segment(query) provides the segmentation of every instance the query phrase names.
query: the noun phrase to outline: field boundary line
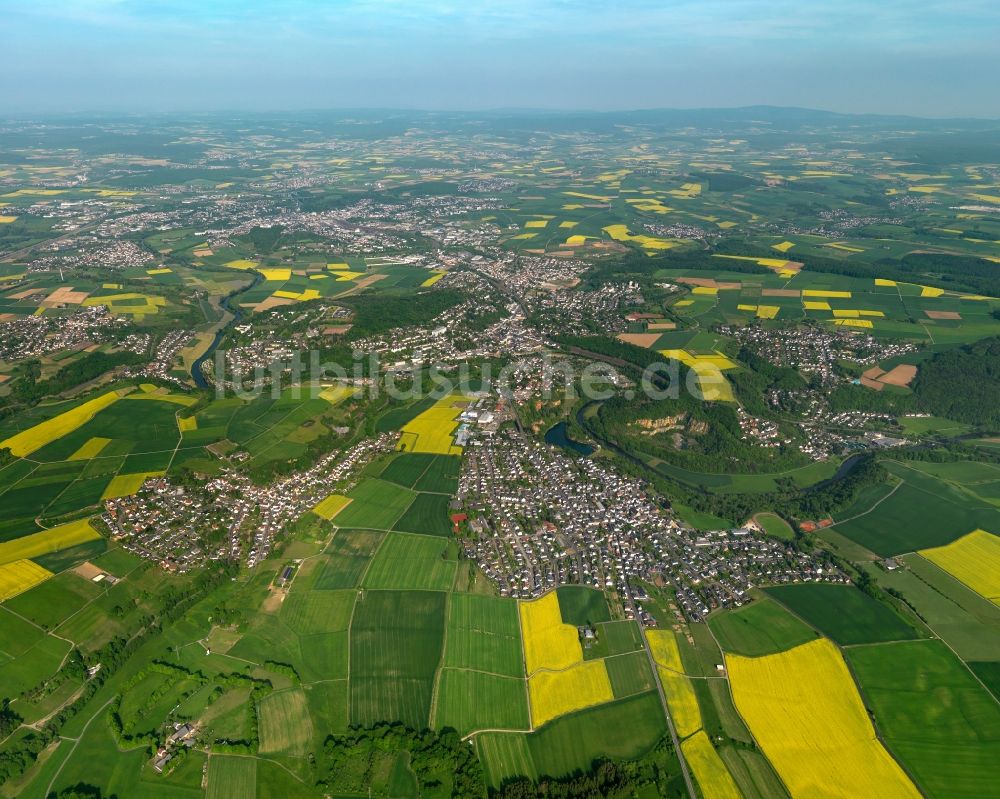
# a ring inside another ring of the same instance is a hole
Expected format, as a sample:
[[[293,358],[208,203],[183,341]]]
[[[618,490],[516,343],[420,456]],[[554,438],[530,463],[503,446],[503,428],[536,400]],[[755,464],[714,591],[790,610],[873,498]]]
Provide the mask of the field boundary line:
[[[686,787],[687,794],[691,799],[695,799],[699,795],[695,790],[687,764],[680,745],[680,740],[672,719],[658,670],[656,661],[654,657],[649,643],[648,636],[643,635],[643,647],[652,670],[654,684],[658,693],[661,705],[675,752],[677,756]]]
[[[451,593],[450,591],[445,594],[445,604],[444,625],[441,650],[439,656],[438,664],[435,670],[435,676],[433,684],[428,722],[428,726],[433,730],[436,721],[441,675],[443,671],[446,655],[448,643],[448,631],[452,605],[451,600]]]
[[[107,702],[95,711],[82,728],[80,734],[77,738],[64,738],[64,740],[73,740],[73,745],[69,752],[56,771],[45,790],[45,797],[52,793],[53,787],[65,766],[72,757],[80,741],[85,735],[89,727],[97,717],[103,713],[105,709],[115,701],[115,696],[112,696]]]
[[[524,670],[524,675],[523,679],[525,698],[529,713],[529,732],[535,731],[534,722],[534,714],[530,698],[530,693],[528,683],[530,677],[528,673],[523,633],[521,611],[521,600],[515,600],[517,607],[518,635],[521,651],[521,659]]]
[[[896,484],[888,494],[876,502],[866,511],[844,519],[835,521],[831,524],[826,529],[832,528],[838,525],[860,518],[869,514],[875,510],[880,505],[894,495],[897,490],[908,482],[903,478],[900,483]]]

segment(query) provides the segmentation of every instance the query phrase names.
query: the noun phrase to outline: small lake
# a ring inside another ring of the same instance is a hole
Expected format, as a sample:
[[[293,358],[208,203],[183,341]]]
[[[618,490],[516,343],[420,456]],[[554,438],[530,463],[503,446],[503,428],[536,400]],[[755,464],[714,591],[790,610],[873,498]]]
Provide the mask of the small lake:
[[[544,440],[548,443],[558,446],[584,456],[588,456],[594,452],[595,448],[587,444],[573,440],[569,437],[566,422],[560,422],[552,427],[545,433]]]

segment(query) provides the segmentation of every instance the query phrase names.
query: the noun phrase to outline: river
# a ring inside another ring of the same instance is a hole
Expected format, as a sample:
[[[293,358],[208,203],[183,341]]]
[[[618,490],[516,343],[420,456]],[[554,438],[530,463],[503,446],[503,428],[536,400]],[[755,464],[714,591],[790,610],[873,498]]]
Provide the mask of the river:
[[[254,273],[254,280],[247,286],[232,292],[221,299],[219,304],[221,308],[231,314],[230,320],[217,331],[207,350],[191,365],[191,376],[197,388],[210,388],[204,376],[202,366],[214,353],[228,329],[243,318],[244,310],[239,304],[233,304],[234,298],[252,289],[264,279],[260,273]]]

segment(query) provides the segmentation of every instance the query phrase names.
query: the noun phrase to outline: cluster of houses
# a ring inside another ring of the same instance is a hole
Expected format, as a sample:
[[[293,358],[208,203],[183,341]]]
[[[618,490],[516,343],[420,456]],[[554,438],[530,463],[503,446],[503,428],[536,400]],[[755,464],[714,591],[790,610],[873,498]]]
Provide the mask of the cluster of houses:
[[[0,362],[12,362],[29,358],[39,358],[54,352],[84,350],[105,342],[117,340],[127,321],[110,315],[104,306],[80,307],[70,315],[17,316],[5,313],[3,320],[4,333],[0,340]],[[37,299],[44,300],[49,290],[42,290]]]
[[[137,493],[105,501],[103,519],[114,537],[130,552],[156,562],[169,571],[186,572],[201,566],[209,559],[243,559],[251,569],[271,552],[275,538],[283,533],[288,525],[332,493],[341,489],[377,456],[393,450],[398,434],[384,433],[375,438],[364,439],[349,449],[328,454],[308,469],[265,486],[255,485],[246,475],[232,469],[194,488],[180,485],[164,477],[148,478]]]
[[[474,436],[465,454],[456,503],[465,515],[463,543],[466,553],[495,582],[503,596],[533,597],[562,584],[585,584],[617,594],[628,616],[652,626],[654,619],[642,606],[643,582],[671,586],[686,617],[699,620],[715,608],[737,606],[746,601],[749,589],[760,584],[847,579],[835,571],[825,570],[812,556],[797,551],[786,542],[768,538],[751,527],[700,534],[673,517],[663,500],[650,493],[645,483],[589,458],[577,459],[509,427],[492,437]]]
[[[771,328],[752,324],[744,326],[720,325],[719,332],[738,340],[756,354],[776,365],[797,369],[806,374],[817,375],[824,385],[831,385],[842,381],[835,367],[837,360],[869,367],[887,359],[916,351],[915,345],[902,341],[896,342],[877,340],[869,334],[861,332],[849,332],[817,325],[799,325],[792,327]]]

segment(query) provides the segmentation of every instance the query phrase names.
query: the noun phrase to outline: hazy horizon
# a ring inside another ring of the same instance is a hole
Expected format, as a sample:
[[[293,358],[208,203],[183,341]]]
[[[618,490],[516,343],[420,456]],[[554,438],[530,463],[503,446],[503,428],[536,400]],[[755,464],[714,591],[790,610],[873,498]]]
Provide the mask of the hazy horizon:
[[[986,1],[889,0],[876,5],[855,0],[802,4],[784,0],[679,0],[668,7],[650,0],[599,3],[594,0],[506,0],[475,8],[450,0],[365,0],[347,3],[300,0],[271,4],[219,0],[160,2],[133,0],[45,0],[6,9],[0,40],[1,102],[6,114],[81,112],[295,111],[311,109],[608,111],[725,108],[763,105],[925,117],[1000,118],[1000,96],[993,77],[1000,72],[1000,6]]]

